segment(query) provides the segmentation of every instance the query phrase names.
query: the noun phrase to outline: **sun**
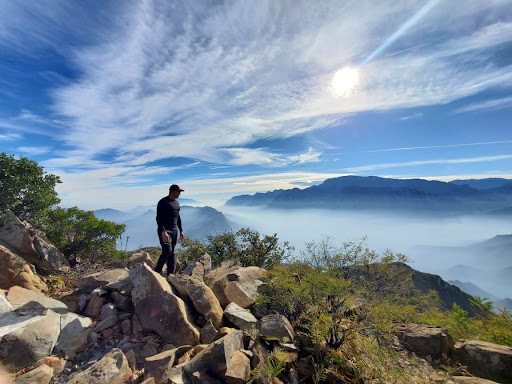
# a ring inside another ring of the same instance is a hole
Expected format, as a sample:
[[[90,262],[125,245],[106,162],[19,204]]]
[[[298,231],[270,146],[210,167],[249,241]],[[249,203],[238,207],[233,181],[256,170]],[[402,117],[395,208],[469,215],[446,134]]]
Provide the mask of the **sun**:
[[[336,72],[333,78],[332,82],[332,86],[335,93],[339,96],[348,96],[354,88],[355,88],[359,81],[359,69],[352,67],[344,67]]]

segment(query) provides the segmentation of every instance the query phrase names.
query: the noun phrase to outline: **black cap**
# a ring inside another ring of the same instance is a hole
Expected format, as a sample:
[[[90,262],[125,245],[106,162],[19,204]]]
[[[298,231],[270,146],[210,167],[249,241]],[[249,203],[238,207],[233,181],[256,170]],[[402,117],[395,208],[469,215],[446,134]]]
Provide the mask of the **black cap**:
[[[180,185],[174,184],[170,186],[169,191],[171,192],[175,191],[179,191],[181,192],[185,190],[180,188],[182,187],[178,186]]]

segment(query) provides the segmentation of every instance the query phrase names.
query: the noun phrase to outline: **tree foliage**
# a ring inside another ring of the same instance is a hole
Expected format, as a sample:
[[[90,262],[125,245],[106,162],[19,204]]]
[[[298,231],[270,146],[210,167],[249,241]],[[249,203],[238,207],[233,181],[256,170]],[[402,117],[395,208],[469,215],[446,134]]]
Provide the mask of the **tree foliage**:
[[[28,221],[36,227],[40,227],[42,219],[51,208],[60,202],[55,189],[56,185],[61,182],[58,176],[46,173],[43,168],[39,166],[37,162],[30,160],[26,157],[22,156],[16,158],[12,155],[8,155],[2,152],[0,155],[0,211],[10,210],[18,217],[22,220]]]
[[[93,211],[84,211],[74,207],[68,209],[58,208],[49,211],[43,226],[46,233],[50,241],[73,263],[80,259],[87,257],[110,254],[116,253],[116,239],[125,231],[125,224],[117,224],[113,222],[96,218]]]
[[[277,234],[269,235],[262,235],[258,232],[249,228],[243,228],[236,232],[228,232],[220,234],[207,236],[205,241],[187,239],[182,241],[179,253],[180,260],[185,261],[191,261],[207,252],[212,257],[212,263],[217,264],[225,260],[233,260],[244,266],[257,266],[268,269],[273,265],[283,262],[289,257],[293,247],[288,242],[280,243]]]

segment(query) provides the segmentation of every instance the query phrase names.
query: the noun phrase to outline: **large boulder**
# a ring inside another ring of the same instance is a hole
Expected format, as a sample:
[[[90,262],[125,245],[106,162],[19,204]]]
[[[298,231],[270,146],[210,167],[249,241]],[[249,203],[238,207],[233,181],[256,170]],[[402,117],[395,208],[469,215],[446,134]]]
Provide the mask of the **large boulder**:
[[[163,277],[153,271],[145,264],[137,264],[130,271],[130,278],[133,284],[132,299],[134,307],[138,320],[144,329],[156,332],[165,342],[173,344],[177,346],[186,345],[197,345],[200,340],[200,334],[199,329],[193,324],[193,318],[189,312],[183,300],[174,294],[170,285]]]
[[[37,275],[33,266],[4,246],[0,245],[0,270],[2,271],[0,274],[0,289],[8,289],[13,286],[19,286],[36,292],[47,291],[47,285],[39,275]]]
[[[0,294],[0,300],[5,310],[0,316],[0,337],[16,332],[24,328],[29,324],[44,319],[48,310],[36,302],[32,302],[20,308],[13,310],[11,304]]]
[[[67,306],[62,302],[56,299],[48,297],[41,293],[36,292],[17,286],[13,286],[8,290],[7,298],[11,304],[15,309],[23,306],[30,302],[36,302],[40,304],[46,308],[61,313],[67,313],[69,310]]]
[[[68,271],[70,267],[69,263],[63,254],[54,246],[50,243],[43,232],[34,228],[28,223],[22,221],[10,212],[4,212],[0,218],[0,243],[24,259],[29,263],[34,265],[39,273],[44,274],[49,274],[58,271]]]
[[[475,340],[466,341],[462,340],[455,344],[451,356],[453,360],[457,361],[466,366],[469,372],[477,376],[503,383],[512,383],[512,348],[483,341]]]
[[[413,324],[403,324],[398,327],[397,335],[401,343],[406,349],[424,356],[439,356],[443,354],[447,354],[454,344],[454,341],[446,328],[425,325]]]
[[[50,356],[57,342],[60,332],[60,315],[52,310],[46,310],[44,317],[27,325],[21,330],[14,331],[4,336],[0,343],[0,361],[5,368],[10,372],[15,372],[32,364],[45,357]]]
[[[168,278],[169,281],[182,298],[190,300],[197,311],[204,316],[206,320],[211,320],[212,324],[218,329],[222,326],[223,310],[218,300],[213,292],[205,283],[187,275],[175,275],[171,274]]]
[[[205,276],[210,286],[217,297],[223,309],[232,302],[236,303],[243,308],[247,308],[253,305],[259,293],[258,288],[264,284],[261,280],[266,275],[266,271],[262,268],[251,266],[252,267],[229,266],[229,263],[226,267],[222,266],[217,270],[213,270]]]
[[[112,384],[123,384],[128,382],[132,374],[132,371],[125,356],[121,350],[114,348],[100,360],[84,371],[79,373],[66,383],[69,384],[103,384],[107,383]]]

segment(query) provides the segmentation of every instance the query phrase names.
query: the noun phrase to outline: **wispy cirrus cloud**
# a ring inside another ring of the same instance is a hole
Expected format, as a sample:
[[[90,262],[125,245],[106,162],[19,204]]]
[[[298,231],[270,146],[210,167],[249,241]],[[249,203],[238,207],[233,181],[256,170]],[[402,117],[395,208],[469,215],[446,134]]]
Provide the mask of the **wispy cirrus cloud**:
[[[383,33],[389,35],[423,4],[416,0],[405,6],[392,2],[377,3],[369,10],[354,3],[343,7],[327,3],[311,7],[310,2],[278,2],[262,1],[249,5],[241,3],[185,5],[178,9],[166,2],[149,1],[127,5],[120,17],[124,21],[116,24],[117,31],[106,41],[98,40],[93,44],[74,52],[74,62],[82,75],[72,83],[54,91],[55,111],[69,122],[69,132],[63,140],[69,145],[91,154],[116,151],[119,160],[142,164],[171,157],[187,157],[208,162],[239,164],[275,165],[279,155],[252,149],[242,156],[238,148],[244,148],[262,139],[271,140],[292,137],[317,130],[341,120],[344,115],[364,111],[420,106],[444,103],[479,92],[493,86],[512,83],[511,67],[494,63],[489,48],[512,41],[510,24],[499,20],[505,3],[493,0],[483,7],[478,1],[469,1],[463,8],[441,3],[410,32],[389,49],[404,53],[379,57],[361,68],[361,84],[351,97],[341,100],[332,93],[331,81],[334,71],[375,49],[375,43]],[[485,25],[468,35],[459,26],[463,18],[470,19],[485,11],[490,17]],[[434,29],[445,33],[445,39],[426,50],[414,49],[426,38],[430,38]],[[455,14],[450,25],[435,17],[448,9]],[[477,62],[460,64],[463,55],[472,55],[479,50]],[[96,134],[89,135],[92,126]],[[487,63],[484,71],[480,63]]]
[[[403,162],[397,163],[388,163],[372,164],[363,166],[355,167],[351,167],[343,169],[343,172],[355,173],[371,171],[382,169],[396,168],[401,167],[408,167],[424,165],[445,164],[451,164],[474,163],[496,161],[511,159],[512,155],[500,155],[496,156],[485,156],[468,158],[448,159],[442,159],[418,161]]]
[[[383,149],[373,150],[367,152],[379,152],[402,151],[416,150],[429,149],[450,148],[457,147],[476,146],[480,146],[500,144],[508,144],[512,143],[512,140],[502,140],[500,141],[495,141],[483,142],[471,143],[449,144],[445,145],[425,146],[410,147],[394,148]]]
[[[474,103],[464,107],[456,109],[453,113],[463,113],[474,112],[487,111],[491,111],[508,108],[512,108],[512,97],[507,97],[505,98],[497,99],[485,101],[484,102]]]

